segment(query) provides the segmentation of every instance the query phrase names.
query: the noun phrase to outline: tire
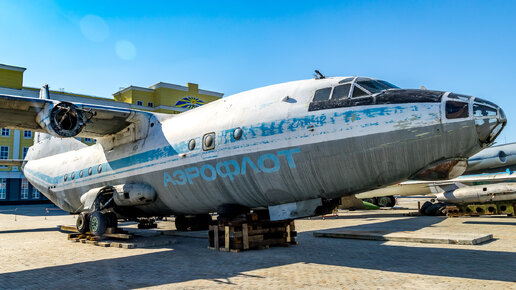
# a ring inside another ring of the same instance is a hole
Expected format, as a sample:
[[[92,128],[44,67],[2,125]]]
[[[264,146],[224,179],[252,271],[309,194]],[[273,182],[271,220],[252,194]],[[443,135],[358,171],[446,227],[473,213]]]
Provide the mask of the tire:
[[[76,223],[76,227],[79,233],[84,234],[86,234],[89,230],[89,213],[83,212],[78,215]]]
[[[187,231],[188,229],[188,225],[186,217],[183,215],[179,215],[175,217],[175,224],[176,230],[181,231]]]
[[[98,211],[94,211],[96,212],[91,213],[89,224],[90,232],[92,235],[101,236],[106,232],[108,221],[106,215],[105,215]]]
[[[394,207],[396,204],[396,198],[393,196],[389,196],[389,202],[388,207]]]
[[[110,228],[117,228],[118,220],[118,219],[117,215],[113,212],[106,212],[105,215],[107,219],[107,227]]]
[[[428,215],[426,214],[426,210],[430,205],[431,207],[432,203],[428,201],[424,203],[423,204],[420,208],[420,213],[424,215]]]
[[[390,197],[386,196],[384,196],[376,198],[377,204],[378,206],[383,207],[389,207],[391,203],[391,201]]]

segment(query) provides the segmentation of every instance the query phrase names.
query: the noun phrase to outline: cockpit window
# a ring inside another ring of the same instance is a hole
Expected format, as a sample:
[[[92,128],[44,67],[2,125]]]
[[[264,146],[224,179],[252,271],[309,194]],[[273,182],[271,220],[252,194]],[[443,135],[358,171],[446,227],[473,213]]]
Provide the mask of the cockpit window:
[[[453,101],[447,101],[446,104],[446,117],[449,119],[466,118],[469,116],[468,107],[468,103]]]
[[[474,116],[497,116],[497,110],[493,108],[486,106],[482,105],[474,104],[473,108],[473,112]]]
[[[392,89],[399,89],[399,87],[397,87],[397,86],[390,83],[386,81],[380,80],[376,80],[379,82]]]
[[[470,98],[471,98],[470,96],[460,95],[452,93],[451,92],[448,96],[448,98],[456,99],[461,100],[468,102],[469,102]]]
[[[375,93],[381,92],[381,91],[393,88],[397,88],[397,87],[387,82],[377,80],[370,79],[366,80],[358,80],[357,83],[358,84],[369,91],[374,94]]]
[[[336,100],[348,98],[349,93],[351,86],[351,85],[349,82],[348,84],[340,85],[335,87],[333,91],[332,98],[332,100]]]
[[[329,99],[331,92],[332,88],[323,88],[325,89],[320,89],[316,91],[314,97],[313,101],[315,102],[318,101],[326,101]]]
[[[367,95],[367,93],[358,87],[356,86],[354,86],[352,97],[353,98],[361,97],[362,96]]]
[[[354,80],[356,78],[354,77],[349,77],[347,78],[342,79],[344,80],[339,81],[339,84],[350,82]]]

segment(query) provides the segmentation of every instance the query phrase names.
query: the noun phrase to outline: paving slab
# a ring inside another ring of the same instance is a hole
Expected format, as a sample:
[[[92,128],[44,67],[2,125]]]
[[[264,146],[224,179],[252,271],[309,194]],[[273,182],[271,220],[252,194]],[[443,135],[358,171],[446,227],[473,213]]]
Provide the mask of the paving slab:
[[[392,233],[387,231],[365,231],[345,230],[333,231],[316,231],[313,233],[314,237],[340,238],[385,241],[407,242],[418,243],[441,244],[475,245],[484,243],[493,239],[493,234],[478,234],[456,233],[433,233],[411,232],[409,231]]]
[[[213,251],[207,248],[208,242],[204,233],[187,233],[198,238],[164,235],[155,236],[151,239],[171,239],[178,242],[168,245],[128,249],[101,245],[95,246],[67,240],[67,235],[59,231],[56,225],[74,225],[77,216],[52,211],[48,214],[45,206],[0,207],[0,289],[64,289],[73,285],[84,288],[135,289],[338,289],[516,289],[516,230],[516,219],[504,217],[465,217],[455,218],[419,216],[403,216],[407,210],[340,211],[336,217],[303,219],[294,221],[300,245],[293,247],[241,252],[237,253]],[[313,231],[342,230],[404,232],[464,233],[493,234],[494,240],[477,245],[440,244],[325,238],[314,237]],[[176,231],[173,219],[158,221],[158,231],[172,233]],[[119,224],[125,229],[137,228],[137,223],[124,222]],[[13,208],[19,208],[14,215]]]

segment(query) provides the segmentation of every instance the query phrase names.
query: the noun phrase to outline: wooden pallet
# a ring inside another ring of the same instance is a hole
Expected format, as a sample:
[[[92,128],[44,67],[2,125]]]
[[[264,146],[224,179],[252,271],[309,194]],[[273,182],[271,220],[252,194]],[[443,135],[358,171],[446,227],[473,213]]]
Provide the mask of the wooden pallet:
[[[84,234],[80,234],[76,228],[77,227],[71,226],[61,225],[63,226],[60,226],[61,231],[68,232],[76,233],[81,236],[87,237],[91,240],[92,239],[113,238],[118,239],[130,239],[134,237],[134,235],[130,233],[119,228],[108,228],[106,229],[106,233],[100,237],[94,236],[90,234],[92,233],[87,232]]]
[[[226,219],[218,219],[218,224],[209,226],[209,248],[215,250],[237,252],[254,249],[265,249],[271,246],[288,246],[297,244],[297,234],[293,220],[277,221],[271,221],[256,214],[246,214],[230,220]]]
[[[129,249],[151,247],[169,245],[174,243],[174,240],[170,238],[163,235],[152,237],[142,237],[129,240],[112,240],[100,239],[96,237],[86,235],[78,234],[68,234],[68,240],[75,242],[103,247],[109,247]]]

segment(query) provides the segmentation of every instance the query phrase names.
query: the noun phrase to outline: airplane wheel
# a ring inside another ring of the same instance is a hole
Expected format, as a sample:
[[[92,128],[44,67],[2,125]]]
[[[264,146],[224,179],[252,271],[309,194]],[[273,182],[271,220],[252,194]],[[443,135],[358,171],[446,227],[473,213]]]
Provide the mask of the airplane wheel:
[[[388,207],[389,201],[390,203],[389,197],[383,196],[385,197],[378,197],[377,200],[377,205],[381,207]]]
[[[118,219],[116,214],[112,212],[106,212],[105,215],[107,219],[107,227],[110,228],[116,228],[118,223]]]
[[[98,236],[102,236],[106,231],[108,223],[108,219],[107,219],[106,215],[105,215],[98,211],[96,211],[92,213],[91,214],[89,222],[89,226],[91,234]]]
[[[186,217],[183,215],[179,215],[175,217],[175,225],[177,230],[180,231],[187,231],[188,229],[188,223]]]
[[[377,205],[381,207],[393,207],[395,204],[395,198],[392,196],[386,196],[384,197],[378,197],[377,200]]]
[[[76,227],[79,232],[79,233],[84,234],[89,231],[89,214],[85,212],[83,212],[78,215],[76,223]]]

